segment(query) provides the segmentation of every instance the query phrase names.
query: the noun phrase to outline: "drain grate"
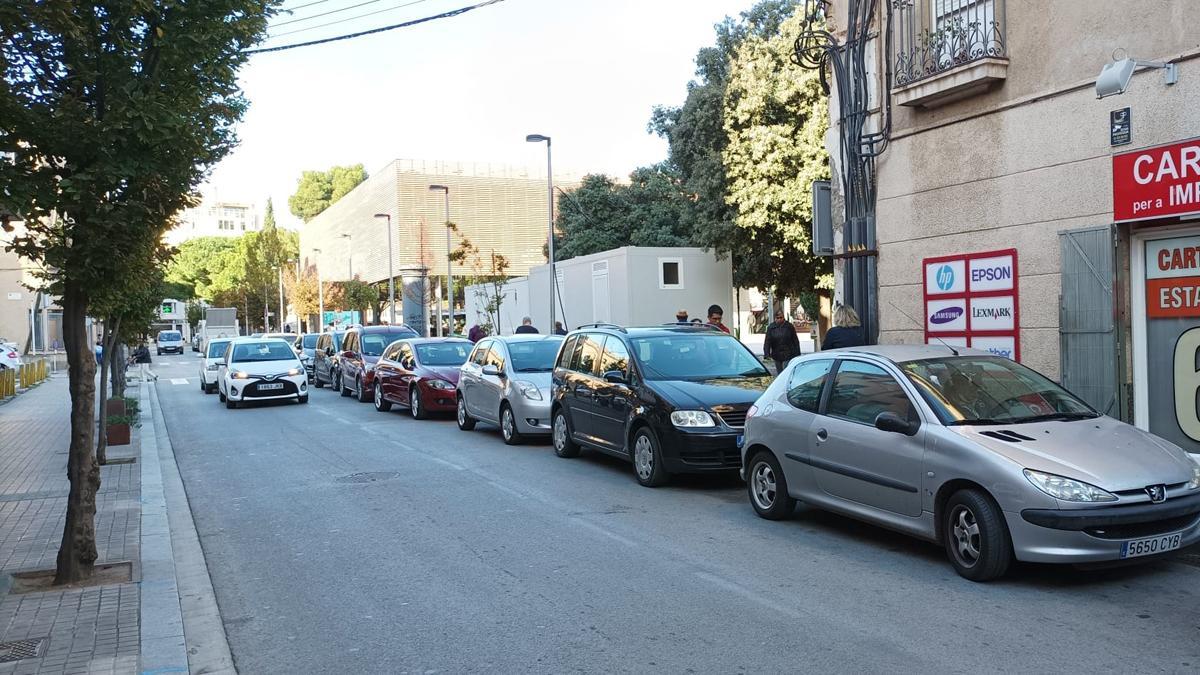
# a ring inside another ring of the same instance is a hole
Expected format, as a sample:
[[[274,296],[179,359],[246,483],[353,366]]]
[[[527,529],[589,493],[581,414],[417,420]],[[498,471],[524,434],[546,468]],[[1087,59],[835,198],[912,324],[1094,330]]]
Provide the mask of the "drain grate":
[[[399,476],[398,472],[361,472],[337,477],[335,481],[341,483],[361,484],[379,482],[389,480]]]
[[[47,638],[35,638],[3,643],[0,643],[0,663],[7,663],[27,659],[36,658],[41,657]]]

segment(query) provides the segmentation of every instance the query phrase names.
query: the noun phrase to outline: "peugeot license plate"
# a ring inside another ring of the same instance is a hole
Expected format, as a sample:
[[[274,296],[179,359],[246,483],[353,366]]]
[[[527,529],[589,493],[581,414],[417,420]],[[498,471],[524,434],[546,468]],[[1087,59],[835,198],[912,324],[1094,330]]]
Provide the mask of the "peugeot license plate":
[[[270,390],[283,389],[284,386],[283,383],[263,383],[258,385],[258,390]]]
[[[1127,541],[1123,543],[1120,557],[1123,559],[1157,554],[1178,549],[1181,545],[1182,533],[1174,533]]]

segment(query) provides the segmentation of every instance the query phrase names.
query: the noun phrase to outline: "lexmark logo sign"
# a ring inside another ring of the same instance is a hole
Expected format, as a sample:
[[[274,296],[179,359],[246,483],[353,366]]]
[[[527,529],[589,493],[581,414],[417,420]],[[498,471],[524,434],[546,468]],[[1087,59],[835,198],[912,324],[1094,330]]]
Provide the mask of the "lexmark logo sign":
[[[974,307],[972,310],[972,318],[987,318],[991,319],[1012,318],[1012,308],[1006,307]]]

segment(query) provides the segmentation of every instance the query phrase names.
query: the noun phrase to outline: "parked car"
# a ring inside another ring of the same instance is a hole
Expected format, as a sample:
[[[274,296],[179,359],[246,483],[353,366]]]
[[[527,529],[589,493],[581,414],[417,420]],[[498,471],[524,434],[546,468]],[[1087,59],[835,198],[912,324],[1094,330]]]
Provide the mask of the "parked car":
[[[1052,381],[1018,363],[980,351],[942,346],[878,346],[836,350],[796,358],[755,405],[747,425],[743,456],[750,503],[760,516],[771,519],[789,518],[797,500],[941,544],[955,570],[966,579],[986,581],[1003,575],[1012,561],[1085,563],[1159,555],[1200,541],[1200,464],[1175,444],[1099,413]]]
[[[760,361],[736,337],[704,326],[677,325],[629,329],[608,325],[584,326],[568,335],[558,355],[552,379],[552,438],[557,456],[575,457],[583,445],[633,462],[637,482],[648,487],[663,485],[673,473],[735,472],[741,466],[739,448],[746,412],[772,379]]]
[[[13,369],[18,368],[21,364],[19,353],[16,344],[10,343],[0,342],[0,370]]]
[[[208,341],[207,350],[200,364],[200,388],[206,394],[214,393],[218,390],[220,368],[225,359],[225,351],[231,340],[230,338],[215,338]]]
[[[282,339],[286,341],[290,344],[295,342],[298,337],[296,333],[265,333],[260,337]]]
[[[564,338],[556,335],[515,335],[511,336],[485,338],[476,344],[467,362],[462,365],[457,387],[456,406],[458,427],[463,430],[472,430],[479,421],[499,425],[504,442],[516,445],[529,436],[550,434],[551,393],[552,373],[557,355]]]
[[[473,344],[468,340],[455,338],[415,338],[393,342],[385,350],[375,366],[372,387],[376,411],[387,412],[394,403],[408,408],[415,419],[426,419],[430,412],[451,411],[455,410],[455,388],[459,379],[460,369],[470,355]]]
[[[176,330],[166,330],[158,332],[156,340],[156,349],[157,355],[162,355],[164,352],[177,353],[181,355],[184,353],[184,340],[181,332]]]
[[[398,340],[419,337],[415,331],[404,325],[387,326],[358,326],[348,329],[343,337],[334,377],[336,381],[334,388],[338,389],[343,396],[355,396],[359,402],[371,401],[373,382],[374,366],[388,345]]]
[[[316,347],[320,334],[316,333],[306,333],[298,336],[293,342],[293,346],[305,367],[310,381],[313,381],[314,369],[314,360],[316,351]]]
[[[319,335],[314,349],[312,375],[314,387],[321,388],[326,385],[333,386],[338,357],[344,333],[340,331],[327,331]]]
[[[224,360],[218,370],[220,399],[230,409],[237,408],[241,402],[292,399],[300,403],[308,403],[307,378],[302,365],[289,343],[279,338],[233,338],[227,347]]]

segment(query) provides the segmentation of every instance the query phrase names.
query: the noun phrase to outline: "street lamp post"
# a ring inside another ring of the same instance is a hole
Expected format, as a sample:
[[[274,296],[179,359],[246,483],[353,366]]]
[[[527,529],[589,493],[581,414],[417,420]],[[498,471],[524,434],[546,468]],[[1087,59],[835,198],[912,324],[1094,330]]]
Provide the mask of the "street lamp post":
[[[389,296],[390,324],[395,326],[395,297],[393,264],[392,228],[390,214],[382,213],[375,214],[375,218],[382,218],[386,219],[388,236],[388,278]]]
[[[444,192],[445,204],[444,211],[445,215],[447,258],[447,301],[448,331],[452,333],[454,325],[454,310],[453,306],[454,292],[452,269],[452,253],[451,226],[449,206],[449,187],[442,185],[429,185],[429,191],[440,191]],[[441,335],[441,324],[439,320],[438,330]]]
[[[323,286],[322,279],[318,261],[315,256],[321,253],[321,249],[313,248],[312,251],[314,255],[314,266],[317,272],[318,282],[319,308],[318,327],[318,332],[323,332],[324,324],[324,315]]]
[[[554,237],[553,226],[553,215],[554,191],[551,157],[551,137],[538,134],[531,134],[526,137],[527,142],[536,143],[544,141],[546,143],[547,155],[548,207],[548,254],[550,270],[550,318],[547,332],[553,333],[555,329],[556,306],[555,306],[557,281],[555,269]]]
[[[340,234],[340,238],[347,239],[347,247],[348,251],[347,255],[348,269],[348,280],[353,280],[352,255],[353,255],[352,240],[352,235],[348,233]]]

